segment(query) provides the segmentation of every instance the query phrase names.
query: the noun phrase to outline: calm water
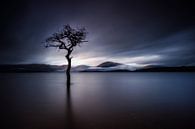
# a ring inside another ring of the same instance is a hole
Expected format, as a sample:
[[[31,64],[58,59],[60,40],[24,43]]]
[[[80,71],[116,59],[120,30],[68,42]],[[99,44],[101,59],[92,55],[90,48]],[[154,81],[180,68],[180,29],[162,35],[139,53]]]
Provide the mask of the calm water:
[[[10,73],[8,74],[0,74],[1,100],[1,118],[3,118],[1,129],[82,129],[195,129],[195,73],[72,73],[72,80],[73,84],[69,90],[66,89],[66,76],[62,73]]]

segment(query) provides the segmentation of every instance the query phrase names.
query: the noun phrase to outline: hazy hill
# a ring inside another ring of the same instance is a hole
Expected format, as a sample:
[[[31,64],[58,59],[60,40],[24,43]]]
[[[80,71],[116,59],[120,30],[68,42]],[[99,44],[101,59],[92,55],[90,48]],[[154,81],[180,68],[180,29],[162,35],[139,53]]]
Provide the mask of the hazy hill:
[[[119,63],[107,61],[108,62],[104,62],[96,66],[99,67],[113,67],[118,66],[123,64]]]
[[[143,67],[137,67],[123,64],[114,62],[104,62],[96,66],[81,65],[74,67],[73,66],[71,72],[195,72],[195,66],[187,66],[175,67],[171,67],[156,65],[150,65]],[[1,73],[10,72],[64,72],[66,68],[66,65],[56,65],[38,64],[17,64],[13,65],[7,64],[9,65],[0,65],[0,71]]]
[[[10,65],[0,65],[0,72],[51,72],[64,71],[66,67],[65,65],[57,66],[59,65],[55,65],[39,64],[18,64],[12,65],[8,64]]]
[[[187,66],[173,67],[164,67],[160,66],[162,67],[148,67],[136,70],[136,72],[195,72],[195,66]]]

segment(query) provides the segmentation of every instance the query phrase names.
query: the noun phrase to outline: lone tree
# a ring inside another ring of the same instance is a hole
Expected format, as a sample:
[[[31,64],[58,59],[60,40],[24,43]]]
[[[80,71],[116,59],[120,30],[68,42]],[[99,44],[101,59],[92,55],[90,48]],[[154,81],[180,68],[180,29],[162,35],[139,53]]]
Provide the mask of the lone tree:
[[[64,27],[60,31],[53,34],[45,40],[46,44],[45,45],[46,49],[48,47],[55,47],[59,49],[63,49],[67,51],[66,55],[65,56],[67,60],[68,63],[66,71],[67,79],[67,86],[70,86],[71,79],[70,75],[71,65],[71,60],[73,57],[71,55],[73,51],[76,46],[80,46],[80,44],[88,41],[85,41],[86,35],[87,33],[85,28],[81,28],[77,29],[72,28],[70,25],[64,25]]]

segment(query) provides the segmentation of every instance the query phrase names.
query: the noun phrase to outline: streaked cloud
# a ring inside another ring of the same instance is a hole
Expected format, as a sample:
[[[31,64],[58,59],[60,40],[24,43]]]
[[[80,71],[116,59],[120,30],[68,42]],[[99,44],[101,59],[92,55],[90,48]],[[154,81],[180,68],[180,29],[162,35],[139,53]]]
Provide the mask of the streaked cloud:
[[[108,0],[96,0],[92,1],[88,0],[81,1],[77,0],[69,1],[50,1],[40,0],[39,2],[30,0],[29,2],[19,1],[13,5],[19,10],[14,13],[14,8],[7,6],[10,8],[9,17],[4,17],[2,27],[3,37],[0,48],[0,63],[36,63],[59,64],[65,64],[66,62],[64,56],[65,52],[50,48],[46,50],[41,42],[51,34],[60,29],[63,25],[68,23],[75,27],[85,26],[89,32],[87,39],[89,42],[76,49],[73,54],[73,65],[87,64],[90,65],[96,65],[105,61],[114,61],[127,64],[138,65],[152,64],[173,65],[189,65],[195,63],[195,30],[194,7],[189,3],[182,3],[179,1],[172,1],[167,2],[163,1],[126,1],[114,0],[111,2]]]

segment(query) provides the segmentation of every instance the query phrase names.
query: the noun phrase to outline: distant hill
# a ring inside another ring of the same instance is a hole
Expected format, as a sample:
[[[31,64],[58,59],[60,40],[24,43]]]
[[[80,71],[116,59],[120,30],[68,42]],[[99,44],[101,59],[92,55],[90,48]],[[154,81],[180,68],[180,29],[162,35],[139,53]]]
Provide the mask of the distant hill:
[[[57,66],[59,65],[55,65],[39,64],[18,64],[12,65],[8,64],[10,65],[0,65],[0,72],[54,72],[65,71],[66,67],[65,65]]]
[[[96,66],[99,67],[114,67],[119,65],[123,65],[120,63],[119,63],[107,61],[108,62],[104,62]]]
[[[81,65],[74,67],[72,67],[71,71],[74,72],[195,72],[195,66],[187,66],[175,67],[171,67],[156,65],[150,65],[143,67],[137,67],[114,62],[105,62],[95,66]],[[64,72],[67,66],[65,65],[56,65],[38,64],[17,64],[13,65],[7,64],[9,65],[0,65],[0,73],[13,72]]]
[[[78,65],[80,66],[72,67],[71,71],[77,72],[78,71],[83,71],[90,68],[92,66],[84,65]]]
[[[140,69],[136,70],[135,72],[195,72],[195,66],[188,66],[174,67],[166,67],[160,66],[162,67],[147,67]]]
[[[133,70],[134,68],[128,65],[123,64],[115,62],[107,61],[108,62],[104,62],[96,66],[90,67],[87,68],[89,69],[85,69],[82,71],[80,72],[128,72]]]

